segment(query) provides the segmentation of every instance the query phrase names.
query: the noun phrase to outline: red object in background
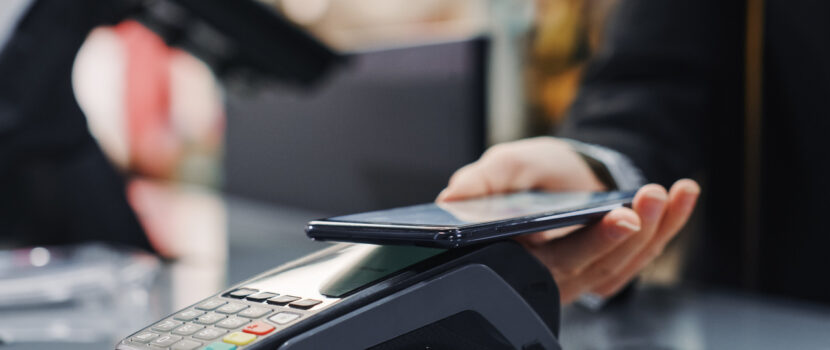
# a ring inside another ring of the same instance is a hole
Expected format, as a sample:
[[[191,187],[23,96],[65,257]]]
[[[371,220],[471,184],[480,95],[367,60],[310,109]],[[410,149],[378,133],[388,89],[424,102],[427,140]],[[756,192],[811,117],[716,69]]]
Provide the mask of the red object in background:
[[[247,326],[243,329],[243,332],[252,334],[257,335],[264,335],[270,333],[276,328],[264,322],[257,321]]]
[[[126,86],[125,107],[127,123],[130,169],[142,174],[160,178],[169,178],[174,174],[181,152],[181,146],[173,129],[170,114],[170,60],[176,55],[185,54],[179,50],[168,47],[157,35],[136,21],[129,20],[116,25],[113,29],[123,41],[127,58],[125,77]]]
[[[117,138],[125,149],[118,164],[124,166],[128,172],[138,176],[128,176],[127,198],[137,215],[155,251],[168,258],[174,258],[191,251],[180,241],[187,235],[180,231],[180,215],[187,215],[188,211],[179,212],[174,209],[182,203],[168,188],[169,181],[190,181],[201,184],[214,185],[216,166],[210,162],[219,157],[224,129],[220,90],[207,67],[184,51],[167,46],[161,38],[138,22],[129,20],[108,28],[116,37],[118,47],[123,53],[123,68],[112,73],[123,75],[123,80],[114,80],[123,84],[123,103],[115,106],[123,111],[123,124],[118,123]],[[99,119],[119,117],[111,111],[99,115]],[[97,46],[101,50],[112,50],[112,46]],[[102,127],[102,132],[113,131],[112,126],[109,131]],[[191,158],[198,161],[188,163]]]
[[[181,152],[181,146],[173,127],[171,117],[171,79],[170,64],[172,57],[184,53],[169,47],[154,33],[136,21],[127,20],[111,28],[122,40],[126,59],[124,78],[125,88],[124,105],[129,156],[128,170],[139,174],[161,179],[170,179],[174,176]],[[170,250],[172,237],[166,233],[169,225],[165,213],[170,205],[149,184],[134,180],[129,183],[127,194],[131,204],[139,215],[140,220],[154,249],[163,256],[174,257],[175,253]]]

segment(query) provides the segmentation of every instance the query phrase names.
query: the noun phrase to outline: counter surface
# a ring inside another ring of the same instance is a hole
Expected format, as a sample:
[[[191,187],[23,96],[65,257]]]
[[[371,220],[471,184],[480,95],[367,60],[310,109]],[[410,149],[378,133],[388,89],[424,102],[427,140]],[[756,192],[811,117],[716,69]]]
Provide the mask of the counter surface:
[[[625,302],[594,312],[575,305],[564,309],[561,336],[565,349],[811,349],[827,348],[830,343],[830,306],[810,304],[721,290],[651,286],[640,286]],[[308,240],[303,231],[304,224],[309,220],[326,216],[320,213],[277,207],[234,198],[217,197],[219,205],[202,205],[203,212],[190,214],[195,221],[208,216],[225,218],[224,227],[214,228],[221,239],[216,252],[197,250],[196,255],[165,264],[149,299],[150,305],[145,315],[135,315],[135,322],[113,331],[111,338],[92,343],[12,343],[0,347],[8,350],[29,349],[112,349],[115,342],[146,324],[205,297],[228,285],[241,281],[265,270],[322,248],[328,244]],[[89,315],[69,313],[69,318],[87,319]],[[218,256],[220,260],[204,263],[209,256]],[[183,228],[201,225],[176,225]]]

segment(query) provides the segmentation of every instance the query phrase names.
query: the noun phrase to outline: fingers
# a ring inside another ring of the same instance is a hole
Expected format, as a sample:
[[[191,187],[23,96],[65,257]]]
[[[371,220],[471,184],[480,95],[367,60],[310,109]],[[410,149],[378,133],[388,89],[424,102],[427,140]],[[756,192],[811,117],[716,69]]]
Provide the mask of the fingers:
[[[560,286],[560,294],[563,302],[570,302],[584,292],[591,291],[606,296],[614,293],[658,255],[688,220],[701,189],[693,180],[679,180],[668,192],[661,186],[653,184],[642,187],[635,196],[631,209],[621,208],[608,213],[600,222],[585,228],[572,227],[523,236],[517,239],[549,268]],[[552,138],[536,138],[502,144],[492,147],[477,161],[460,169],[452,176],[446,189],[439,194],[437,201],[449,201],[492,194],[533,189],[542,189],[551,191],[572,190],[598,191],[605,188],[582,158],[565,142]]]
[[[515,238],[526,244],[537,246],[549,243],[552,240],[560,238],[585,227],[585,225],[575,225],[573,226],[563,227],[530,234],[520,235]]]
[[[662,186],[654,184],[649,184],[641,188],[637,193],[632,203],[632,207],[643,220],[643,231],[651,234],[647,237],[643,236],[639,237],[638,245],[631,243],[632,246],[642,246],[650,240],[652,235],[656,230],[659,225],[668,200],[668,195],[666,191]]]
[[[605,296],[611,296],[628,283],[634,276],[654,259],[661,254],[667,244],[680,230],[690,217],[700,193],[700,187],[694,180],[684,179],[676,182],[672,187],[669,193],[669,200],[667,209],[653,238],[645,248],[617,275],[595,288],[593,292]]]
[[[473,163],[465,166],[456,171],[450,178],[448,186],[440,192],[436,200],[438,202],[450,201],[454,200],[485,195],[489,191],[487,183],[483,178],[481,172],[476,169],[477,163]]]
[[[451,178],[447,188],[439,194],[437,201],[448,201],[492,194],[533,189],[542,189],[552,191],[575,190],[598,191],[606,188],[596,177],[584,159],[565,142],[552,137],[539,137],[495,145],[487,150],[479,160],[458,170]]]
[[[666,191],[662,186],[651,184],[645,186],[639,190],[634,199],[632,205],[633,210],[640,219],[641,223],[641,229],[639,234],[626,242],[617,249],[604,256],[602,260],[598,261],[593,268],[593,276],[589,273],[590,278],[594,280],[607,274],[612,274],[616,273],[623,268],[628,261],[632,260],[639,251],[646,246],[653,236],[658,226],[666,205],[667,197]]]
[[[689,219],[700,192],[700,187],[693,180],[679,180],[668,192],[661,186],[653,184],[642,187],[635,196],[631,209],[619,208],[606,215],[600,222],[561,237],[541,243],[546,240],[545,234],[556,235],[560,232],[549,232],[526,236],[520,239],[527,249],[550,269],[559,286],[562,303],[569,303],[588,290],[607,297],[615,293],[658,255]]]
[[[579,288],[578,293],[592,290],[619,275],[623,270],[650,242],[658,227],[664,210],[667,204],[667,193],[663,187],[655,184],[643,186],[636,194],[632,204],[633,210],[640,219],[641,227],[639,232],[601,257],[574,278],[573,284]]]
[[[579,275],[584,269],[626,240],[629,236],[640,231],[640,221],[635,212],[627,208],[618,208],[605,215],[601,221],[578,232],[564,237],[545,245],[528,245],[528,249],[544,264],[550,267],[554,276],[560,280]]]
[[[678,232],[687,222],[695,206],[701,190],[699,186],[695,181],[688,179],[680,179],[672,187],[669,198],[670,204],[669,210],[664,217],[658,232],[673,233]],[[662,239],[657,243],[662,243],[661,248],[672,238],[673,234],[664,234],[658,237]]]
[[[439,194],[437,201],[449,201],[500,193],[533,189],[535,182],[534,168],[525,167],[517,155],[509,151],[500,151],[501,148],[494,148],[483,155],[481,159],[458,170],[450,179],[448,186]]]
[[[563,303],[567,304],[576,299],[586,288],[581,277],[584,270],[632,237],[638,235],[641,229],[640,219],[633,210],[626,208],[619,208],[610,212],[599,222],[567,236],[553,241],[549,241],[547,245],[525,245],[529,251],[550,269],[560,289],[560,297]]]

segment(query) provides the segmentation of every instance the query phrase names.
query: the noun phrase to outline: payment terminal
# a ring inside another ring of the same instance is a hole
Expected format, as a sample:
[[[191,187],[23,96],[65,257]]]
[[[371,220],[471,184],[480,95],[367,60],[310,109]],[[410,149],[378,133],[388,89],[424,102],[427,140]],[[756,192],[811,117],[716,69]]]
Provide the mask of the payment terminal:
[[[152,350],[317,349],[558,349],[559,309],[558,290],[548,270],[517,243],[509,240],[450,250],[410,246],[385,246],[362,244],[339,244],[270,270],[166,317],[127,337],[115,346],[119,350]]]

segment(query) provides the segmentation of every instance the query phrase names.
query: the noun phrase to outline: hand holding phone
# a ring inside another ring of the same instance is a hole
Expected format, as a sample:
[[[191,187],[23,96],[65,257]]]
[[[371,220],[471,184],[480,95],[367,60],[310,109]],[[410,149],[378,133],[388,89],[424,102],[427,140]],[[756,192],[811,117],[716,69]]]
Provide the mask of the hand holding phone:
[[[631,208],[618,208],[608,213],[598,222],[562,237],[551,236],[549,231],[517,237],[534,255],[548,267],[559,285],[562,302],[568,304],[585,292],[606,296],[612,295],[625,285],[660,253],[666,245],[683,226],[693,210],[701,188],[693,180],[684,179],[676,182],[669,191],[656,184],[646,185],[637,191]],[[531,189],[540,189],[548,191],[596,191],[604,188],[584,159],[567,142],[551,137],[538,137],[498,145],[491,148],[477,161],[458,170],[452,177],[447,188],[439,196],[438,201],[450,201]]]

